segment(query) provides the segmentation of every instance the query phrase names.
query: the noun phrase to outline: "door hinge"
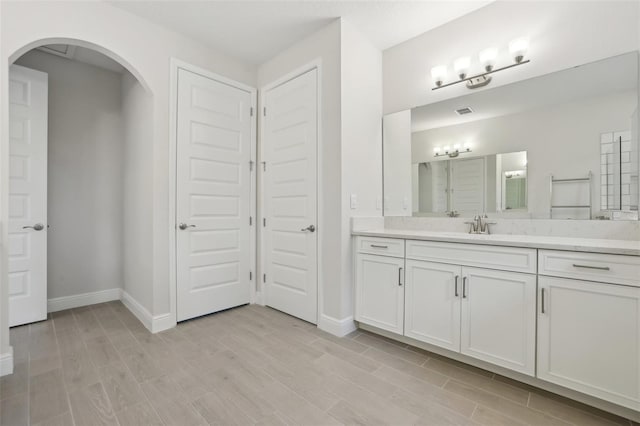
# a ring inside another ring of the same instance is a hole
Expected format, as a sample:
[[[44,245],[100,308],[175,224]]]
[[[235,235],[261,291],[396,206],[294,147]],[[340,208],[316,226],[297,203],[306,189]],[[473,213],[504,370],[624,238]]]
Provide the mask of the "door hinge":
[[[253,170],[254,164],[254,162],[252,159],[250,162],[249,160],[250,172],[254,171]]]
[[[252,225],[252,216],[249,217],[249,223],[251,227]]]
[[[252,278],[252,271],[250,271],[249,274],[249,279],[251,282]]]
[[[266,283],[266,274],[267,273],[263,274],[263,283]]]
[[[265,116],[266,118],[267,112],[266,107],[267,106],[263,107],[263,116]]]
[[[263,218],[263,227],[266,227],[266,218]]]
[[[263,161],[261,162],[263,166],[263,172],[266,172],[266,161]]]
[[[254,110],[253,107],[250,107],[250,115],[252,118],[254,114]]]

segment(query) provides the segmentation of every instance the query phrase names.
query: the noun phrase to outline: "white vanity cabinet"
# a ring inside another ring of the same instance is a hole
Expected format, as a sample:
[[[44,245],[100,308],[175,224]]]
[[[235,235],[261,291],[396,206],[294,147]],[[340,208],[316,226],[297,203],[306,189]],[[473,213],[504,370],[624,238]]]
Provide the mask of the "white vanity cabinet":
[[[369,325],[533,376],[535,372],[536,269],[536,250],[466,244],[362,237],[356,239],[356,321]]]
[[[405,299],[405,336],[456,352],[460,352],[460,340],[462,273],[460,266],[426,261],[406,260]]]
[[[536,275],[479,268],[462,267],[462,274],[464,283],[461,301],[461,353],[475,358],[531,376],[535,376],[536,290]]]
[[[640,410],[640,258],[633,256],[607,255],[541,250],[539,254],[540,260],[538,326],[538,377],[543,380],[585,393],[636,410]]]
[[[404,240],[361,238],[358,241],[358,252],[356,256],[356,296],[355,317],[357,321],[385,330],[400,334],[404,331]],[[377,254],[369,254],[373,252]]]
[[[532,376],[535,374],[535,336],[536,302],[535,250],[527,249],[407,240],[406,245],[405,336]],[[479,264],[497,267],[503,270],[466,266]]]

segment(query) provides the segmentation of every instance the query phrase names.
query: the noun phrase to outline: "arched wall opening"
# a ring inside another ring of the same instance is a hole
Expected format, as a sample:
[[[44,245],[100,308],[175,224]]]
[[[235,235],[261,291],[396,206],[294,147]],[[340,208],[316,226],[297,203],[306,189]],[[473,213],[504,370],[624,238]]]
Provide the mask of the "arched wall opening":
[[[153,168],[154,106],[153,94],[146,79],[124,58],[110,50],[91,42],[67,38],[44,38],[26,44],[8,57],[9,69],[15,64],[48,73],[49,78],[48,127],[47,217],[40,220],[50,226],[47,230],[47,272],[46,276],[48,311],[52,311],[127,297],[144,307],[153,307]],[[97,66],[79,59],[56,56],[38,49],[50,45],[69,45],[108,58],[122,67],[120,71]],[[3,177],[11,189],[10,171],[6,170]],[[11,294],[9,294],[9,316],[11,325]],[[10,256],[7,271],[13,273]]]

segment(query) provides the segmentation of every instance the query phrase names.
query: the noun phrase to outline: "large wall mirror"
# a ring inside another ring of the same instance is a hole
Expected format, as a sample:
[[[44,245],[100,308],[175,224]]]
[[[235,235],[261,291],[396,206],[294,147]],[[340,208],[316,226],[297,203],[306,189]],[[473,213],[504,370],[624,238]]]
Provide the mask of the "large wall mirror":
[[[640,189],[638,185],[638,52],[632,52],[558,72],[494,88],[384,116],[384,213],[389,216],[469,216],[486,213],[513,218],[603,219],[624,217],[637,218]]]

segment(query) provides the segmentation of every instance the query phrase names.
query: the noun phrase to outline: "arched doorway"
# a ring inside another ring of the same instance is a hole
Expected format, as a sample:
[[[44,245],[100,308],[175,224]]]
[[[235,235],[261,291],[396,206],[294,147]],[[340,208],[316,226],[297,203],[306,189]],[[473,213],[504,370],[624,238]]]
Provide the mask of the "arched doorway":
[[[64,38],[46,38],[29,43],[10,56],[10,97],[9,118],[9,160],[3,176],[8,182],[8,238],[9,324],[13,326],[46,318],[47,313],[121,298],[126,276],[135,275],[135,269],[143,262],[131,251],[151,254],[149,247],[136,243],[135,233],[152,221],[151,203],[146,200],[152,183],[152,173],[139,173],[152,170],[153,109],[151,92],[145,80],[131,64],[115,53],[94,43]],[[119,65],[122,71],[104,69],[87,59],[87,52]],[[84,60],[44,51],[43,46],[62,52],[61,46],[86,53]],[[25,98],[43,90],[42,83],[30,82],[38,72],[45,75],[44,98]],[[44,99],[46,114],[42,123],[43,114],[30,116],[28,110]],[[34,71],[15,81],[11,75],[20,68]],[[38,315],[24,315],[19,319],[14,318],[14,312],[26,312],[39,311]],[[21,108],[24,116],[12,112]],[[11,306],[20,301],[19,307]]]

